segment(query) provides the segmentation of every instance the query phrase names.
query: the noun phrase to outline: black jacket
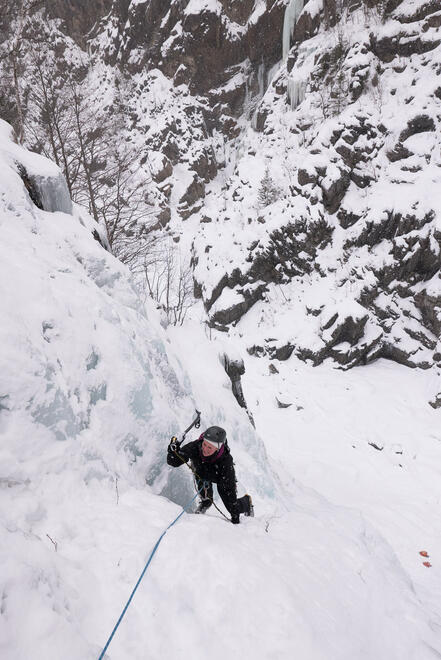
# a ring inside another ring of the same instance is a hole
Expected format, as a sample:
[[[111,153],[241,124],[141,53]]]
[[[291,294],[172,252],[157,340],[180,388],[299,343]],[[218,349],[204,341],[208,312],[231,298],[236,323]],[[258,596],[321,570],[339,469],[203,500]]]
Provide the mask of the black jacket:
[[[167,455],[167,463],[173,467],[177,467],[191,460],[192,465],[197,477],[198,481],[206,481],[217,484],[219,494],[229,512],[233,515],[240,512],[237,501],[236,482],[235,472],[233,460],[227,445],[223,445],[223,453],[219,456],[215,454],[209,457],[203,457],[201,448],[203,440],[199,439],[188,443],[178,450],[178,457],[169,447]]]

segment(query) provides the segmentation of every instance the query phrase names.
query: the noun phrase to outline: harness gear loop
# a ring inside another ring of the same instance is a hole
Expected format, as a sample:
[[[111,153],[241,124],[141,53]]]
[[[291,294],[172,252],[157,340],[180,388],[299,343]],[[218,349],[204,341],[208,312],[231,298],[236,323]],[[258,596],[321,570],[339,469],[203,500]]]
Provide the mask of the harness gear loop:
[[[204,499],[209,499],[208,492],[209,486],[209,482],[205,480],[204,479],[203,486],[204,491],[203,496]]]
[[[202,489],[201,495],[203,499],[211,499],[208,493],[210,485],[210,482],[206,480],[203,480],[202,486],[201,491]],[[194,485],[196,490],[198,491],[198,482],[197,482],[195,474],[193,476]]]

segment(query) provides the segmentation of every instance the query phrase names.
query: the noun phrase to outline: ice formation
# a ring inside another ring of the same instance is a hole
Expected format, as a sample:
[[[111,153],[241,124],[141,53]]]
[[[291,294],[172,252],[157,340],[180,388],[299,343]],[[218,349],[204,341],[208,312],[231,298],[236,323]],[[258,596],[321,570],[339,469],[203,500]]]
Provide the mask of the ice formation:
[[[44,211],[71,213],[73,212],[72,203],[65,179],[60,169],[55,163],[40,155],[23,149],[16,143],[12,128],[4,121],[0,119],[0,158],[5,166],[10,166],[17,172],[25,173],[38,195]],[[10,180],[9,176],[4,178],[3,184]]]
[[[288,81],[288,95],[290,102],[291,107],[293,110],[303,101],[305,97],[306,87],[306,81],[290,78]]]
[[[291,39],[294,28],[301,13],[304,7],[304,0],[290,0],[290,1],[286,8],[284,18],[282,48],[283,56],[283,60],[287,59],[290,47]]]
[[[66,181],[63,175],[60,173],[55,177],[51,177],[36,175],[31,178],[39,194],[44,211],[57,212],[72,213],[72,203]]]

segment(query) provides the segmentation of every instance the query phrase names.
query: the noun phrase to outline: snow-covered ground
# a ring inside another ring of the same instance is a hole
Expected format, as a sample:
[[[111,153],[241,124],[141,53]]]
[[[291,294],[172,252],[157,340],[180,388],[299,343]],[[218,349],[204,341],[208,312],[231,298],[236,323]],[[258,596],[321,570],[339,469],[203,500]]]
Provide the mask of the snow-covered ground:
[[[401,564],[422,603],[440,614],[441,579],[439,570],[441,527],[439,508],[441,500],[441,447],[440,414],[427,404],[427,393],[436,375],[430,372],[411,370],[385,360],[345,373],[328,366],[312,369],[297,361],[289,365],[277,364],[280,374],[269,374],[264,363],[250,359],[244,387],[258,430],[264,439],[270,455],[279,467],[274,466],[280,475],[284,469],[287,480],[318,492],[333,504],[358,513],[379,532],[396,556],[396,565]],[[426,550],[430,555],[433,566],[429,571],[422,565],[421,550]],[[293,404],[288,408],[278,408],[277,401]]]
[[[245,389],[286,493],[275,502],[269,498],[256,502],[256,517],[235,528],[214,513],[203,518],[186,515],[166,536],[111,645],[108,658],[230,658],[275,658],[396,660],[436,658],[441,649],[439,619],[439,452],[435,412],[425,412],[424,381],[414,372],[386,363],[344,373],[322,367],[314,370],[300,363],[292,372],[282,370],[285,385],[297,385],[294,406],[278,410],[273,396],[287,394],[271,381],[275,375],[249,374]],[[31,485],[12,485],[1,497],[8,514],[8,555],[3,560],[1,657],[13,659],[97,658],[158,536],[179,511],[176,505],[121,480],[118,493],[110,480],[84,482],[69,464],[55,475],[34,455],[32,464],[47,471],[34,494]],[[434,567],[426,569],[417,551],[427,549]],[[371,440],[385,445],[382,453],[366,444]],[[56,553],[45,533],[58,542]],[[231,439],[232,448],[240,438]]]
[[[228,559],[220,554],[210,566],[215,574],[233,570],[238,591],[231,598],[234,615],[244,607],[250,618],[240,625],[254,630],[252,643],[242,648],[243,638],[228,647],[227,657],[331,659],[436,658],[441,651],[441,589],[439,543],[441,528],[438,515],[441,498],[441,435],[439,431],[439,413],[428,404],[429,393],[439,384],[437,371],[412,370],[384,360],[345,373],[329,363],[315,369],[294,358],[287,362],[272,361],[280,373],[269,372],[270,360],[247,357],[243,385],[245,398],[267,450],[270,464],[281,482],[277,500],[258,502],[255,520],[247,520],[244,528],[228,540]],[[219,334],[208,349],[220,353],[234,350]],[[184,356],[186,340],[175,330],[170,333]],[[234,349],[246,357],[247,339],[236,338]],[[249,597],[249,571],[253,574],[255,594]],[[428,551],[431,567],[424,566],[420,551]],[[194,327],[191,336],[202,344],[203,338]],[[247,561],[236,562],[245,545]],[[292,405],[281,409],[276,401]],[[261,609],[266,613],[264,621],[260,620]],[[219,657],[226,657],[222,645]]]

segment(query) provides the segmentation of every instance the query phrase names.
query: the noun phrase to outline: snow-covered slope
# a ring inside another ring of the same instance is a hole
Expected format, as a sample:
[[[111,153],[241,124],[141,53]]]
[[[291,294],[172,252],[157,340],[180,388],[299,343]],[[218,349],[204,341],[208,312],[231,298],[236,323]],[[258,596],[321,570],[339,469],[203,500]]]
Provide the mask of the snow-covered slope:
[[[313,469],[314,464],[303,457],[315,451],[311,437],[303,453],[288,445],[303,428],[287,409],[281,410],[266,396],[282,383],[259,390],[264,376],[250,376],[250,406],[276,460],[269,459],[245,412],[238,407],[219,358],[229,347],[224,341],[209,342],[198,324],[164,333],[154,311],[139,304],[125,270],[92,236],[93,222],[77,207],[69,214],[38,209],[28,195],[17,162],[50,177],[58,174],[53,165],[11,144],[9,127],[2,123],[1,251],[1,339],[0,484],[1,564],[0,653],[5,660],[97,658],[159,535],[180,510],[159,491],[182,503],[191,493],[191,481],[184,472],[166,468],[163,451],[169,435],[186,425],[196,403],[205,411],[205,419],[225,425],[238,469],[239,489],[252,492],[257,516],[234,528],[214,512],[202,517],[184,516],[164,539],[105,657],[138,660],[146,658],[290,658],[297,654],[308,660],[430,660],[441,653],[435,580],[424,585],[413,582],[423,568],[416,560],[417,540],[408,541],[401,566],[397,548],[400,533],[387,534],[387,516],[374,515],[380,495],[365,507],[366,485],[360,480],[364,495],[355,503],[343,501],[334,476]],[[305,386],[303,425],[321,406],[315,403],[323,370],[298,374]],[[350,456],[344,442],[334,447],[343,469],[361,470],[360,453],[374,450],[363,445]],[[400,513],[394,521],[396,529],[406,533],[411,526]],[[353,374],[362,395],[372,395],[372,386]],[[426,522],[422,490],[414,510]],[[317,444],[327,422],[319,420],[316,427]],[[390,382],[398,388],[401,374],[393,372]],[[330,371],[328,386],[336,386],[335,372]],[[431,535],[417,539],[432,545]],[[433,439],[433,458],[440,452]],[[412,447],[404,436],[401,448]],[[405,419],[413,420],[410,406]]]
[[[96,226],[78,206],[71,213],[43,211],[32,201],[30,194],[35,197],[34,178],[39,175],[42,187],[61,176],[54,164],[13,144],[9,126],[2,121],[0,153],[2,171],[0,229],[2,237],[0,291],[1,311],[0,430],[1,434],[0,463],[2,546],[2,592],[3,596],[1,645],[7,657],[29,657],[27,628],[38,627],[38,610],[50,619],[52,608],[57,612],[53,623],[65,640],[67,625],[77,617],[69,614],[76,596],[57,584],[63,581],[64,571],[75,576],[75,560],[82,558],[84,538],[90,536],[90,547],[105,553],[105,542],[94,542],[95,523],[87,522],[86,509],[92,519],[101,519],[105,500],[117,505],[119,496],[139,497],[148,514],[155,493],[163,492],[179,503],[188,499],[192,489],[191,480],[183,470],[172,476],[165,464],[165,449],[169,437],[182,431],[192,418],[196,405],[202,409],[204,424],[223,423],[229,430],[236,455],[245,454],[247,484],[258,496],[274,497],[274,480],[264,458],[266,454],[245,413],[236,407],[229,380],[215,355],[213,373],[201,374],[197,403],[192,394],[191,383],[175,351],[171,349],[154,308],[141,304],[131,284],[128,271],[95,240]],[[57,657],[58,652],[50,633],[42,632],[33,657]],[[212,383],[219,390],[215,403],[206,393]],[[32,604],[24,615],[24,600],[29,597]],[[121,531],[116,528],[118,548],[122,540]],[[21,633],[15,627],[22,616]],[[53,559],[53,539],[58,551]]]

